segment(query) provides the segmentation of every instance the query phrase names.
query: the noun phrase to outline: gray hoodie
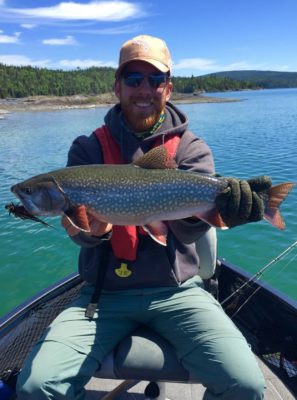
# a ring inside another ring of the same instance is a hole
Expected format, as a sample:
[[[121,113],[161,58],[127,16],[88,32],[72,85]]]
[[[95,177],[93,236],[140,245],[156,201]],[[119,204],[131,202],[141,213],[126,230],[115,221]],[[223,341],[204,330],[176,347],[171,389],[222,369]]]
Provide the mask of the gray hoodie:
[[[81,233],[72,238],[81,248],[79,258],[79,271],[83,279],[95,285],[102,258],[108,263],[106,275],[103,288],[107,290],[117,290],[141,288],[177,286],[198,273],[199,257],[195,248],[195,241],[209,229],[208,225],[201,221],[188,220],[168,221],[169,230],[166,247],[159,245],[147,235],[139,235],[139,243],[136,261],[119,260],[113,255],[109,241],[111,233],[99,238]],[[175,158],[180,169],[188,169],[202,173],[214,174],[214,164],[212,155],[208,146],[187,129],[188,125],[187,117],[176,107],[167,102],[165,113],[166,117],[164,122],[152,136],[142,140],[126,127],[119,103],[110,109],[105,118],[105,123],[120,147],[122,156],[126,163],[130,163],[152,148],[157,137],[172,134],[180,134],[181,140]],[[68,155],[68,166],[88,164],[98,164],[103,163],[103,154],[98,140],[93,132],[90,136],[80,136],[73,142]],[[123,268],[129,273],[119,273]],[[103,251],[107,253],[102,257]]]

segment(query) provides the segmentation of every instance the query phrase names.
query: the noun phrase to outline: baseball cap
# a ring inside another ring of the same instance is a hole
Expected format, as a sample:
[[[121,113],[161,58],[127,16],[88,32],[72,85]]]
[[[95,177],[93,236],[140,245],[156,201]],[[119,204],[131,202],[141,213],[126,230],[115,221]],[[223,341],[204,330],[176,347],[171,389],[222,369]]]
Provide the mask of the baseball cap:
[[[139,35],[125,42],[122,46],[120,51],[119,64],[118,68],[116,72],[116,76],[119,76],[125,66],[130,62],[138,60],[147,62],[155,67],[162,72],[167,72],[171,73],[172,66],[172,62],[170,54],[166,44],[162,39],[148,35]]]

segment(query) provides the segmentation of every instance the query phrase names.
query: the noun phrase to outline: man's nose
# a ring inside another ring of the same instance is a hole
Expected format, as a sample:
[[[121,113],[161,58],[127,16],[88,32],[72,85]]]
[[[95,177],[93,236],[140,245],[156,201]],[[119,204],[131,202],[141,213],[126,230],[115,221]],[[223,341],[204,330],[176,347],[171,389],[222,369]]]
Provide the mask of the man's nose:
[[[139,86],[139,89],[142,90],[151,92],[153,88],[152,87],[149,82],[149,80],[148,76],[145,76],[143,80],[141,82]]]

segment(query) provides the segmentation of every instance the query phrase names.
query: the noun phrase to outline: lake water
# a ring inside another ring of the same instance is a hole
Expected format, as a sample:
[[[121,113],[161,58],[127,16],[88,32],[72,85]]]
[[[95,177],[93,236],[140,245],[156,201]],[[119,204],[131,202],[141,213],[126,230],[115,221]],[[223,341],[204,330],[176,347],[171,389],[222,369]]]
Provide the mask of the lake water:
[[[52,223],[56,229],[46,228],[40,224],[16,219],[9,215],[4,208],[5,204],[15,200],[9,189],[11,185],[30,176],[64,166],[69,147],[76,136],[83,134],[88,134],[102,123],[108,108],[87,109],[89,110],[70,110],[50,112],[35,112],[13,113],[0,120],[0,243],[0,316],[37,292],[76,270],[78,247],[70,241],[61,227],[59,218],[48,218],[47,222]],[[287,89],[215,94],[215,96],[238,98],[243,101],[228,103],[190,104],[178,106],[190,117],[190,128],[195,134],[204,138],[212,148],[215,157],[217,172],[223,175],[245,178],[265,174],[270,175],[275,183],[297,180],[297,89]],[[286,231],[279,231],[265,222],[251,224],[218,233],[219,241],[218,255],[254,274],[297,240],[297,220],[296,216],[297,190],[295,187],[282,206],[282,214],[286,222]],[[288,256],[276,264],[263,276],[264,280],[296,300],[297,296],[297,253],[296,248]]]

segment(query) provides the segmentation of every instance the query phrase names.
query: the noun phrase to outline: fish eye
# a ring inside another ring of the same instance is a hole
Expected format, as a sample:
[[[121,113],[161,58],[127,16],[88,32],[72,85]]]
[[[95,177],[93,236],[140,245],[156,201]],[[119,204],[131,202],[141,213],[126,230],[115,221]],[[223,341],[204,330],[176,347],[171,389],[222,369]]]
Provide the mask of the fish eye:
[[[29,187],[25,187],[24,190],[25,193],[30,195],[31,193],[32,195],[32,189]]]

